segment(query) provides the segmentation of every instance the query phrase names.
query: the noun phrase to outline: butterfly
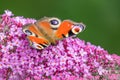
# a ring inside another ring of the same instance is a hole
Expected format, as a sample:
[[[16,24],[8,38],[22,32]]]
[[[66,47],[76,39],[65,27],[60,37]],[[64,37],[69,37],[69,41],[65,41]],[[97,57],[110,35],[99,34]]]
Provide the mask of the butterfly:
[[[82,23],[72,22],[74,21],[69,20],[65,20],[61,21],[61,20],[55,17],[46,17],[42,18],[34,23],[28,24],[24,26],[23,27],[23,32],[27,35],[27,39],[28,39],[30,43],[30,47],[31,45],[32,47],[40,50],[45,48],[46,47],[47,47],[52,44],[56,44],[57,40],[60,40],[68,37],[72,37],[70,36],[74,37],[85,29],[85,25]]]

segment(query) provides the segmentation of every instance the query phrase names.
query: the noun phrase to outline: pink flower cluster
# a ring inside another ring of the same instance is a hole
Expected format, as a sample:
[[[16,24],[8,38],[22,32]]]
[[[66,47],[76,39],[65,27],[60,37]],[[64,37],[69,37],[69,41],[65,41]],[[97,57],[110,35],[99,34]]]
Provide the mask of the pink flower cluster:
[[[11,11],[8,10],[7,9],[3,15],[1,15],[0,22],[0,80],[32,80],[30,79],[37,80],[93,80],[91,79],[98,80],[102,79],[104,80],[109,79],[113,80],[118,80],[120,76],[120,56],[114,55],[116,54],[111,55],[105,50],[99,46],[92,45],[91,43],[83,41],[78,38],[68,38],[58,41],[57,45],[52,45],[42,50],[37,50],[29,46],[29,43],[27,39],[26,40],[26,36],[22,31],[22,26],[29,23],[33,23],[37,20],[21,17],[22,16],[14,17],[14,16]]]

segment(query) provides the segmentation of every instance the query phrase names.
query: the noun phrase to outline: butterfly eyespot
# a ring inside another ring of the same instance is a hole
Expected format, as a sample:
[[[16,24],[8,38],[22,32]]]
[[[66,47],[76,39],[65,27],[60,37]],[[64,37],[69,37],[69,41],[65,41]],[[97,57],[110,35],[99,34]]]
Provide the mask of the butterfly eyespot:
[[[49,22],[53,25],[58,25],[59,24],[58,20],[57,20],[54,19]]]
[[[28,35],[32,35],[32,32],[28,30],[25,30],[25,33]]]
[[[81,28],[81,31],[85,30],[85,25],[81,23],[82,24],[77,25]]]
[[[82,24],[75,24],[72,29],[72,32],[75,34],[77,34],[81,32],[85,29],[85,26]]]
[[[51,25],[51,28],[54,29],[58,28],[61,22],[58,18],[51,18],[49,21]]]

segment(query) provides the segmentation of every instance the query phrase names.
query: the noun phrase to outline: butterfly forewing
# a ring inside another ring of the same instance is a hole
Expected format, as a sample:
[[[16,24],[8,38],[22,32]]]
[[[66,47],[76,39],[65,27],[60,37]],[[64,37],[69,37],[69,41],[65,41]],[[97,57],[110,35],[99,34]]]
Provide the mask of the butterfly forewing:
[[[60,39],[62,39],[69,36],[68,32],[71,30],[73,24],[69,21],[63,21],[57,30],[55,34],[57,38],[58,37]]]

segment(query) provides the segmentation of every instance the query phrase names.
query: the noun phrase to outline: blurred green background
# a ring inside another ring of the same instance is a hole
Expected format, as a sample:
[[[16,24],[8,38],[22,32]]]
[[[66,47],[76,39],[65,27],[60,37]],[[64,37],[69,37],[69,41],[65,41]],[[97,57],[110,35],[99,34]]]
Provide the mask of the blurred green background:
[[[119,33],[120,27],[120,0],[1,0],[0,3],[0,14],[4,13],[4,10],[8,9],[12,11],[15,15],[16,16],[22,16],[32,18],[39,19],[45,16],[54,17],[52,16],[57,17],[63,20],[66,19],[70,19],[77,22],[83,22],[85,25],[86,23],[86,30],[78,35],[79,38],[83,39],[92,43],[92,44],[99,45],[105,49],[109,51],[109,53],[115,53],[120,54],[120,31]]]

